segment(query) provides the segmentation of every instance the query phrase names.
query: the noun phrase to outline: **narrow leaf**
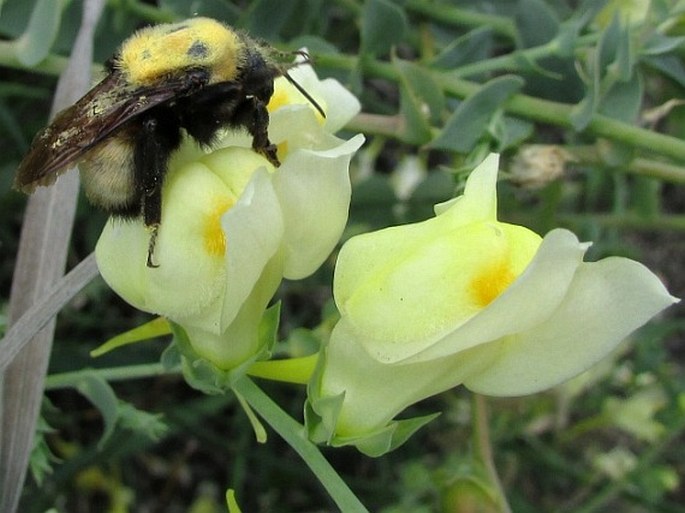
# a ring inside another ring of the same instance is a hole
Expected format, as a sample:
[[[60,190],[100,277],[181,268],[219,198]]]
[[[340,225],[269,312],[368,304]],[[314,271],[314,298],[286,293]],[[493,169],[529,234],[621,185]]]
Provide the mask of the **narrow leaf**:
[[[429,144],[430,148],[449,150],[467,154],[476,144],[486,131],[495,112],[502,108],[505,102],[523,87],[524,81],[519,77],[511,75],[506,75],[490,81],[482,86],[476,93],[465,99],[450,117],[438,137]]]
[[[235,496],[235,490],[229,488],[226,492],[226,501],[227,505],[228,513],[242,513]]]
[[[600,113],[627,123],[634,123],[639,115],[642,106],[643,92],[643,82],[640,75],[635,73],[634,77],[628,81],[617,82],[613,84],[612,88],[604,94],[599,109]]]
[[[493,33],[491,27],[480,27],[471,31],[456,39],[442,50],[431,62],[431,66],[446,69],[453,69],[462,65],[480,61],[486,58],[492,45]]]
[[[48,55],[57,35],[61,20],[62,5],[62,1],[52,0],[38,0],[35,5],[28,25],[24,33],[15,41],[15,50],[17,59],[24,65],[30,67],[39,63]]]
[[[553,39],[557,34],[559,30],[559,22],[555,13],[551,8],[548,3],[541,0],[519,0],[516,12],[515,19],[518,36],[523,47],[527,48],[544,44]]]
[[[643,46],[639,52],[643,55],[658,55],[667,54],[679,48],[685,47],[685,36],[671,37],[655,32]]]
[[[388,0],[372,0],[365,2],[362,15],[361,40],[361,54],[385,55],[396,44],[403,40],[408,24],[404,10]]]
[[[119,416],[118,405],[118,401],[114,392],[110,385],[103,379],[93,372],[84,376],[77,386],[77,390],[84,396],[99,410],[103,417],[104,423],[104,431],[98,444],[98,448],[102,448],[112,434]]]
[[[254,433],[256,441],[261,444],[266,443],[268,436],[263,424],[261,422],[249,404],[239,392],[235,391],[234,392],[239,403],[243,409],[250,423]]]
[[[644,59],[645,62],[665,75],[676,81],[681,87],[685,87],[685,66],[681,58],[671,55],[665,55],[663,56],[649,57]]]
[[[414,88],[414,84],[407,78],[407,66],[397,63],[396,66],[400,71],[400,110],[404,124],[400,137],[404,141],[411,144],[421,145],[429,141],[431,136],[430,124],[429,122],[430,110],[421,97],[419,92]]]
[[[95,349],[90,352],[91,357],[98,357],[120,347],[138,342],[147,340],[161,336],[171,334],[171,329],[167,320],[163,317],[159,317],[142,325],[120,334],[110,339]]]

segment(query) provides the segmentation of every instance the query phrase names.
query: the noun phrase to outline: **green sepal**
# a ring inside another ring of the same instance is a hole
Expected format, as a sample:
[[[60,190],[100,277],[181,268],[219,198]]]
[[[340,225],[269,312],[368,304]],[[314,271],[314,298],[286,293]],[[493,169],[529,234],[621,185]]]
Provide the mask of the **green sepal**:
[[[180,363],[182,373],[190,386],[207,394],[216,395],[225,393],[231,389],[236,380],[244,376],[255,361],[270,359],[276,340],[280,315],[280,302],[265,310],[259,325],[259,338],[262,343],[262,349],[236,367],[229,369],[221,369],[196,353],[185,331],[180,325],[170,322],[171,327],[174,338],[171,345],[162,356],[162,362],[165,368],[174,368]]]
[[[368,456],[373,457],[380,457],[396,449],[405,443],[414,433],[440,415],[440,411],[429,415],[407,419],[397,420],[392,421],[383,428],[377,431],[360,436],[350,437],[333,437],[330,446],[337,447],[351,445],[355,446],[359,451]]]
[[[119,334],[111,338],[90,352],[90,356],[95,358],[126,345],[148,340],[167,335],[171,333],[167,320],[163,317],[156,317],[156,318],[135,328]]]
[[[398,448],[408,440],[415,432],[441,414],[436,413],[420,417],[392,421],[380,429],[360,435],[348,437],[337,436],[335,430],[340,411],[344,402],[344,393],[333,396],[322,397],[319,393],[325,358],[321,357],[313,374],[312,379],[308,387],[308,397],[304,408],[305,431],[312,442],[319,444],[324,443],[332,447],[353,446],[366,455],[372,457],[379,457]]]
[[[314,443],[332,445],[331,442],[334,436],[334,431],[338,416],[344,400],[344,393],[339,395],[320,398],[315,401],[308,399],[305,403],[304,414],[305,430],[309,439]]]
[[[380,429],[360,435],[347,437],[335,435],[335,426],[344,401],[344,393],[339,395],[315,399],[317,400],[308,399],[305,405],[305,427],[309,438],[315,443],[324,443],[333,447],[353,446],[366,455],[372,457],[379,457],[396,449],[406,442],[415,432],[438,416],[440,412],[424,416],[392,421]]]
[[[265,310],[265,311],[261,318],[258,330],[259,338],[263,343],[263,350],[269,353],[266,359],[271,357],[273,353],[274,347],[278,339],[278,332],[280,323],[281,305],[280,300],[273,305]]]
[[[332,439],[339,414],[341,408],[344,400],[344,393],[334,396],[322,397],[320,394],[321,384],[325,363],[325,354],[326,348],[323,347],[309,383],[307,387],[307,394],[308,398],[305,402],[304,412],[305,430],[310,440],[315,443],[324,443],[329,445]]]

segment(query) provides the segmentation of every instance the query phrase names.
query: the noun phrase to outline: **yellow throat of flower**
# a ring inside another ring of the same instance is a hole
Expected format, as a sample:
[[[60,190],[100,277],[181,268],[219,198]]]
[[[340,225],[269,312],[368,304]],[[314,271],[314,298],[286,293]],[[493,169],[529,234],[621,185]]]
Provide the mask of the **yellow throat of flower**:
[[[499,258],[494,261],[489,262],[481,269],[475,275],[469,284],[469,291],[472,298],[476,305],[483,308],[488,305],[505,290],[514,281],[516,277],[511,267],[511,262],[506,258]]]
[[[203,224],[203,239],[205,250],[211,255],[219,257],[223,257],[226,251],[226,247],[227,243],[225,233],[221,225],[221,218],[226,211],[233,206],[234,202],[228,197],[223,196],[215,198],[212,207],[206,214]]]

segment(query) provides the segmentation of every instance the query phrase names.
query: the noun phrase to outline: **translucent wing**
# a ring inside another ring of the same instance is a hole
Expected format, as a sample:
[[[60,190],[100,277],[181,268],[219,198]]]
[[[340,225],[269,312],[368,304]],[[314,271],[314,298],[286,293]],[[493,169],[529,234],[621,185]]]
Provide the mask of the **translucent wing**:
[[[208,80],[207,72],[202,70],[190,70],[175,77],[169,77],[158,84],[142,87],[135,87],[128,83],[119,71],[114,70],[75,104],[59,113],[51,124],[38,133],[33,141],[29,151],[19,166],[15,179],[14,187],[25,192],[31,192],[39,185],[49,185],[55,182],[56,177],[78,161],[87,152],[126,123],[151,108],[189,94],[202,88]]]

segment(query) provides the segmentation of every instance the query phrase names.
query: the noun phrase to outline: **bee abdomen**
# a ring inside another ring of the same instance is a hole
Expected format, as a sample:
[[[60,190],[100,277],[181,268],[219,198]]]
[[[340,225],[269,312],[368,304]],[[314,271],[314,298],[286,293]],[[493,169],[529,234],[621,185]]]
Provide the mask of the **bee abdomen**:
[[[140,215],[140,200],[135,181],[133,157],[133,144],[128,138],[118,135],[107,139],[85,154],[78,164],[82,185],[90,202],[108,212],[116,215],[129,216]]]

